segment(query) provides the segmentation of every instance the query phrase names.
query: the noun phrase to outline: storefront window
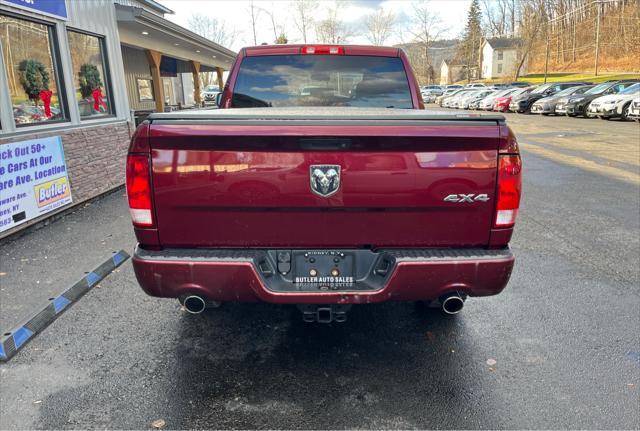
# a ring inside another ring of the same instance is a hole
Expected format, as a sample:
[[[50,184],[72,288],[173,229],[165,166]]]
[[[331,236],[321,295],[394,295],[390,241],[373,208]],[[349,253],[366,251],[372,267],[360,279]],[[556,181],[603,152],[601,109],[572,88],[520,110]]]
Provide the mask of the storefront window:
[[[72,60],[75,88],[75,95],[81,118],[85,119],[91,117],[109,115],[113,114],[112,100],[110,100],[109,87],[105,73],[105,61],[103,45],[103,39],[95,36],[68,30],[68,39]]]
[[[66,118],[60,98],[59,85],[59,76],[51,43],[54,39],[52,26],[38,23],[6,15],[0,15],[0,38],[13,110],[13,115],[16,126],[20,126],[64,120]]]

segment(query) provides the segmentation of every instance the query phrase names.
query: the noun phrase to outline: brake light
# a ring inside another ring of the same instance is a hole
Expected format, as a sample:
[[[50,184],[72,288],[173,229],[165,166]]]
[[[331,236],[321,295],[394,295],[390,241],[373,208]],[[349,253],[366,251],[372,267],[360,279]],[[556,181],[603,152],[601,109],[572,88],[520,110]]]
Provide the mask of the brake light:
[[[498,180],[498,187],[496,209],[496,214],[494,226],[497,228],[510,227],[514,225],[519,206],[521,194],[521,179],[522,163],[519,155],[504,155],[499,157]]]
[[[344,48],[340,46],[303,46],[302,49],[302,54],[330,55],[344,55]]]
[[[141,155],[131,154],[127,156],[126,177],[126,187],[130,212],[134,226],[149,227],[153,226],[150,174],[150,168],[148,155]]]

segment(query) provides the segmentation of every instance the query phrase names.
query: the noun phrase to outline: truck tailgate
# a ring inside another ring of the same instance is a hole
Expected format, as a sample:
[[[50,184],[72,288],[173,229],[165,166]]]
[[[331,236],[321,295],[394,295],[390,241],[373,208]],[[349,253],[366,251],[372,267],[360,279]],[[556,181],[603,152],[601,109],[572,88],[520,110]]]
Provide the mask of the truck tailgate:
[[[497,119],[419,118],[412,113],[398,118],[376,117],[317,118],[306,116],[304,120],[285,116],[255,119],[230,117],[227,112],[225,116],[175,118],[159,116],[152,120],[149,133],[150,141],[155,214],[161,246],[170,247],[283,247],[294,248],[349,247],[419,247],[482,246],[488,244],[495,206],[499,125]],[[313,166],[339,168],[339,186],[329,197],[312,192]]]

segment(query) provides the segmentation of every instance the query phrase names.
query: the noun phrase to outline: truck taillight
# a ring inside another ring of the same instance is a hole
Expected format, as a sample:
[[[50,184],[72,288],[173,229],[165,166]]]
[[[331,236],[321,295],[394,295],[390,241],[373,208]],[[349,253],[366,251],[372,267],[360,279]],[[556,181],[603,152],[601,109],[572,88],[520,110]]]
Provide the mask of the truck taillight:
[[[130,211],[132,219],[134,225],[142,227],[149,227],[153,226],[150,174],[149,155],[142,155],[131,154],[127,156],[126,177],[126,187]]]
[[[497,228],[509,227],[514,226],[520,202],[522,178],[521,180],[522,163],[519,155],[503,155],[499,157],[498,182],[497,193],[496,214],[494,226]]]
[[[303,46],[302,49],[302,54],[332,55],[344,55],[344,48],[340,46]]]

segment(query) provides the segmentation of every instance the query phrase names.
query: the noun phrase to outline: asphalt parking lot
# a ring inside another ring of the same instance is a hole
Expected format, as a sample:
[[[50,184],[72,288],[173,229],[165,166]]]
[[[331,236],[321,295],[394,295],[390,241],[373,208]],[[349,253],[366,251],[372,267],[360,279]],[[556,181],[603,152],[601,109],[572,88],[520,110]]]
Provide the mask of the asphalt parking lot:
[[[523,202],[512,246],[518,260],[509,287],[499,296],[469,300],[463,312],[453,319],[409,303],[389,303],[354,307],[346,323],[321,326],[303,324],[296,308],[263,304],[231,304],[196,317],[181,311],[177,302],[146,297],[138,287],[129,261],[104,280],[7,363],[0,363],[0,429],[150,428],[153,421],[163,419],[166,428],[531,428],[640,429],[640,294],[639,287],[640,223],[640,126],[635,123],[506,114],[522,145],[524,168]],[[122,189],[48,225],[0,244],[0,328],[5,331],[120,248],[131,252],[135,242]]]

